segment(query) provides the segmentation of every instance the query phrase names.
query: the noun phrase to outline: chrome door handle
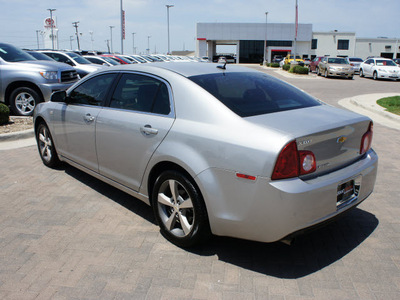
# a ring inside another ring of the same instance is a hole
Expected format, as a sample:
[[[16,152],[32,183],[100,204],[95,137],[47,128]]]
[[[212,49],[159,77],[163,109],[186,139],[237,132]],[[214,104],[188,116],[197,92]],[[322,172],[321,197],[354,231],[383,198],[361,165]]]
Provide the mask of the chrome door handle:
[[[84,120],[86,123],[90,123],[94,121],[95,119],[95,117],[91,116],[90,113],[88,113],[84,116]]]
[[[158,134],[158,130],[151,127],[151,125],[146,125],[140,128],[141,133],[147,136],[152,135],[154,135]]]

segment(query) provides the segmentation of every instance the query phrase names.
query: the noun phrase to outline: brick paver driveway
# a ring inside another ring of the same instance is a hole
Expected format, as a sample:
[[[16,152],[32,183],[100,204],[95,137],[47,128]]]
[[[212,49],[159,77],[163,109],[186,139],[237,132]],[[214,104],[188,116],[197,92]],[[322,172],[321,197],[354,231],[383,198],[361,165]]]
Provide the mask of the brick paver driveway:
[[[376,124],[373,146],[380,156],[378,176],[375,192],[357,208],[328,226],[301,237],[291,247],[280,243],[265,244],[226,238],[215,237],[208,244],[190,251],[178,248],[166,241],[159,233],[150,208],[141,202],[69,166],[54,171],[43,166],[34,146],[12,150],[0,151],[0,299],[263,299],[400,299],[400,165],[398,154],[400,139],[399,131]],[[335,80],[287,80],[333,105],[340,99],[361,93],[400,91],[400,83],[380,82],[357,78],[353,81]]]

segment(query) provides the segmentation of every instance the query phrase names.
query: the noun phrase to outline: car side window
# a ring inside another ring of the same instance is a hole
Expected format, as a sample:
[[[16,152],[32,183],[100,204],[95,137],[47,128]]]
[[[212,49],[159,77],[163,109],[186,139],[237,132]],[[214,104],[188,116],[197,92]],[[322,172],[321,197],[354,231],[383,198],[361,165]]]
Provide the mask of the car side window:
[[[147,76],[127,73],[122,75],[114,92],[110,103],[110,107],[136,111],[168,115],[170,112],[170,103],[168,89],[165,83],[155,78]]]
[[[109,74],[105,74],[94,77],[86,81],[73,90],[69,95],[68,100],[68,104],[80,104],[96,106],[101,106],[104,101],[108,91],[114,79],[118,75],[115,73],[111,73]]]

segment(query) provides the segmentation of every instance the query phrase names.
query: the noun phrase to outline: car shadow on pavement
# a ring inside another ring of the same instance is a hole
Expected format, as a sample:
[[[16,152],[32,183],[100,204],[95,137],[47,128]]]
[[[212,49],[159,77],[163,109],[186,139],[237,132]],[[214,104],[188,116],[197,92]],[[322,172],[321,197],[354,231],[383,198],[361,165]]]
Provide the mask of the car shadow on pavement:
[[[377,227],[379,222],[375,215],[361,209],[355,208],[337,220],[323,227],[299,236],[295,240],[290,246],[280,242],[270,243],[262,243],[226,237],[219,237],[215,236],[202,245],[184,250],[200,256],[217,256],[219,260],[252,271],[279,278],[291,279],[304,277],[326,267],[339,260],[361,244]],[[151,223],[157,225],[151,207],[136,198],[93,177],[69,165],[62,166],[66,173],[74,178]]]
[[[231,238],[219,237],[214,237],[209,243],[190,251],[199,255],[206,256],[218,255],[219,260],[253,271],[283,279],[290,279],[301,278],[324,268],[339,260],[361,244],[376,228],[379,222],[377,218],[372,214],[361,209],[357,208],[349,212],[341,218],[323,227],[297,237],[295,241],[290,246],[280,242],[270,243],[261,243]]]
[[[78,169],[64,163],[62,167],[65,171],[65,173],[71,176],[96,191],[127,209],[151,223],[157,226],[151,207],[146,204],[142,201],[110,185],[105,183],[90,175]]]

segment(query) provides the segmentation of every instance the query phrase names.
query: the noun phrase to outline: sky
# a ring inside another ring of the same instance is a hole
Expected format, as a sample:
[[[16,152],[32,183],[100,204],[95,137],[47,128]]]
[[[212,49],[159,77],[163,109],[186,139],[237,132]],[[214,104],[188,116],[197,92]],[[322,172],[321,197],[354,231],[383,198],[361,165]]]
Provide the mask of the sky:
[[[195,50],[196,34],[196,23],[218,22],[237,23],[266,23],[265,12],[268,12],[267,23],[295,23],[295,0],[213,0],[123,0],[126,21],[124,47],[124,53],[132,54],[134,45],[137,53],[145,53],[149,43],[151,53],[166,53],[168,49],[167,28],[167,5],[175,5],[169,9],[170,39],[171,50]],[[37,30],[43,30],[45,18],[50,16],[49,8],[56,9],[53,15],[57,20],[59,32],[59,48],[64,49],[71,49],[70,36],[74,37],[72,48],[77,49],[75,29],[71,23],[78,21],[81,49],[93,50],[90,31],[93,31],[93,49],[103,51],[107,50],[106,40],[110,40],[110,26],[116,26],[112,30],[114,51],[121,51],[120,0],[4,0],[0,0],[0,42],[6,42],[22,48],[37,48]],[[313,31],[330,31],[355,32],[357,37],[375,38],[379,37],[400,38],[400,0],[298,0],[298,9],[299,23],[313,24]],[[43,48],[43,40],[39,37],[39,46]]]

